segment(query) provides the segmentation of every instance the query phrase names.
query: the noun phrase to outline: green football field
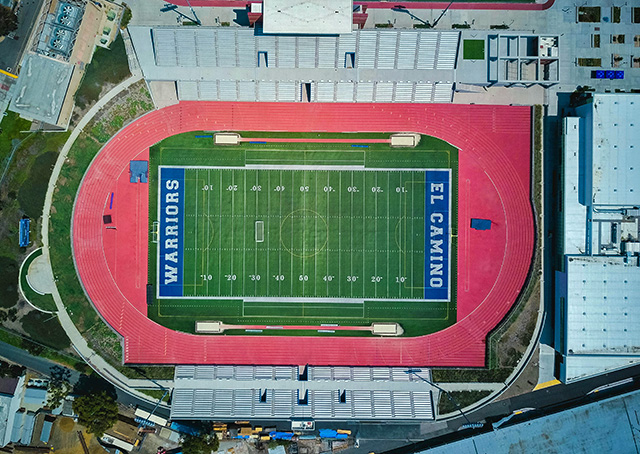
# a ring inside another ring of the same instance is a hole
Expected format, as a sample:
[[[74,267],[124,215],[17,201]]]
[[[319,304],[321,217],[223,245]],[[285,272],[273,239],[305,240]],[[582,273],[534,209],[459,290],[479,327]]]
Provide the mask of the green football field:
[[[254,325],[310,325],[333,324],[357,326],[380,322],[400,322],[408,336],[437,331],[455,323],[455,237],[457,214],[457,150],[442,141],[424,135],[416,149],[391,149],[389,145],[376,143],[357,147],[339,143],[243,143],[238,146],[214,146],[211,139],[196,138],[193,132],[172,137],[150,149],[150,231],[154,231],[149,247],[149,282],[160,286],[162,270],[157,240],[162,243],[162,231],[157,235],[161,196],[162,173],[172,168],[184,168],[184,216],[180,293],[162,297],[158,290],[148,313],[150,318],[168,327],[193,333],[196,320],[220,320],[229,324]],[[450,281],[447,298],[433,299],[425,292],[425,249],[430,236],[425,231],[426,169],[450,169],[451,186]],[[344,137],[381,138],[381,134],[348,135]],[[244,138],[251,134],[265,138],[268,133],[241,133]],[[289,331],[285,334],[315,334],[308,331]],[[363,335],[363,332],[338,332],[345,335]]]

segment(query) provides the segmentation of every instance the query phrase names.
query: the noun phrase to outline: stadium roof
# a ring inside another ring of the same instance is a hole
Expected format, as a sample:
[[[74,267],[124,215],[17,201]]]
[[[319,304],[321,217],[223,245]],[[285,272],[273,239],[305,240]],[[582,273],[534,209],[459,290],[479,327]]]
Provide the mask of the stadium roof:
[[[580,202],[584,202],[584,176],[579,165],[579,154],[582,135],[580,131],[584,124],[584,120],[578,117],[569,117],[564,119],[564,132],[563,136],[564,148],[564,169],[565,173],[563,194],[564,236],[564,254],[584,254],[586,249],[586,206]]]
[[[568,257],[566,266],[567,272],[567,291],[568,301],[566,317],[568,325],[566,342],[568,352],[578,354],[611,353],[628,354],[640,351],[640,311],[634,309],[640,305],[640,269],[637,257],[609,256],[593,257],[582,256],[578,257]]]
[[[585,117],[589,125],[589,131],[586,136],[587,155],[591,150],[592,160],[592,186],[593,204],[614,205],[637,205],[640,201],[640,153],[638,149],[640,141],[640,98],[636,94],[594,94],[591,103],[578,107],[577,112]]]
[[[270,34],[341,34],[350,33],[352,29],[352,0],[263,0],[263,32]]]
[[[177,81],[179,100],[246,101],[293,102],[302,100],[302,83],[309,83],[309,100],[321,102],[451,102],[459,39],[459,31],[404,30],[400,31],[365,30],[338,36],[276,36],[255,34],[254,30],[213,27],[205,28],[131,26],[129,30],[145,79],[157,81]]]
[[[25,57],[15,91],[15,95],[12,101],[10,109],[24,117],[55,125],[58,120],[74,67],[72,64],[66,63],[34,53],[30,53]]]
[[[542,454],[547,453],[578,453],[637,452],[636,435],[640,430],[640,424],[637,418],[637,409],[640,405],[640,392],[636,391],[626,395],[616,397],[503,428],[428,450],[422,451],[417,454],[446,454],[450,453],[463,454],[488,453],[497,454],[517,452]]]
[[[300,368],[292,366],[176,366],[171,412],[171,419],[204,419],[231,418],[240,419],[261,418],[265,419],[308,418],[341,420],[356,418],[362,420],[372,419],[421,420],[433,419],[433,402],[431,388],[428,384],[405,373],[406,368],[375,367],[308,367],[306,380],[300,380]]]

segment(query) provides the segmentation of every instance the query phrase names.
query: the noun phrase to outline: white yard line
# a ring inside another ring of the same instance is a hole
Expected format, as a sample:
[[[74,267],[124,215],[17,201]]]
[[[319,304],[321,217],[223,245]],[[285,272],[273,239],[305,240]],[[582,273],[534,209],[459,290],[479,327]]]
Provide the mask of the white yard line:
[[[197,293],[197,288],[196,284],[197,282],[196,278],[197,274],[197,263],[198,241],[198,188],[198,169],[196,169],[195,174],[195,182],[196,180],[195,189],[195,223],[194,232],[195,230],[194,239],[194,269],[193,290],[194,296],[198,296]]]

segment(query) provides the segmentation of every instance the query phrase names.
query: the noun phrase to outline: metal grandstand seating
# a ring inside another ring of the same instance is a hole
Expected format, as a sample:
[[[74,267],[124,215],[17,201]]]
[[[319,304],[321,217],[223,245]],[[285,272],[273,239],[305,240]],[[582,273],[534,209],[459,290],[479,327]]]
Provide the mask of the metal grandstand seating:
[[[439,42],[436,67],[438,69],[453,69],[455,66],[459,41],[459,32],[450,31],[452,32],[441,32],[439,35]]]
[[[178,95],[180,99],[185,100],[199,100],[198,86],[197,82],[193,81],[178,81],[177,85],[178,89]]]
[[[340,57],[337,58],[336,55],[337,37],[323,36],[318,37],[318,68],[334,68],[336,64]]]
[[[271,102],[276,101],[276,83],[272,81],[257,81],[258,89],[258,101],[264,101]]]
[[[402,31],[400,32],[397,55],[398,57],[397,66],[398,69],[414,69],[416,65],[417,44],[419,35],[416,32]]]
[[[338,82],[336,86],[336,102],[353,102],[354,98],[354,82]]]
[[[372,102],[374,93],[374,82],[359,82],[356,86],[356,102]]]
[[[378,43],[376,63],[376,67],[379,69],[394,69],[396,65],[397,51],[398,32],[394,31],[380,31],[378,34]]]
[[[392,102],[393,98],[394,84],[393,82],[376,82],[376,88],[374,100],[377,102]]]

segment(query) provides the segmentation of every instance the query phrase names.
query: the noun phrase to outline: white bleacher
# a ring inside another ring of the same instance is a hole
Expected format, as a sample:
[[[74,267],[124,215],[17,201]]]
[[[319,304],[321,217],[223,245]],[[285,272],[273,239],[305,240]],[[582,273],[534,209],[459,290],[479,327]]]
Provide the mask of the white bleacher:
[[[368,81],[366,82],[362,81],[356,84],[356,102],[373,102],[374,87],[374,83]]]
[[[316,37],[298,37],[298,42],[297,46],[298,54],[298,59],[297,68],[317,68],[316,59]]]
[[[223,30],[217,32],[217,41],[218,67],[237,67],[236,48],[236,37],[235,30]]]
[[[199,28],[195,30],[195,34],[197,61],[198,66],[207,67],[218,67],[216,41],[217,34],[213,33],[209,30],[204,30]]]
[[[277,100],[276,95],[276,83],[272,81],[258,81],[258,96],[257,100],[265,102],[274,102]]]
[[[318,102],[333,102],[334,100],[335,88],[335,84],[332,82],[317,82],[317,95],[315,99]],[[313,92],[312,94],[312,100],[313,98]]]
[[[364,30],[359,33],[358,45],[358,49],[356,53],[357,67],[365,69],[374,69],[376,61],[377,43],[378,34],[376,31],[368,30]]]
[[[398,31],[380,31],[378,34],[378,43],[376,64],[376,68],[381,69],[394,69],[397,55],[397,51]]]
[[[277,63],[277,67],[282,68],[296,68],[296,37],[290,36],[277,36],[277,52],[278,58]]]
[[[267,53],[267,61],[268,67],[277,67],[276,36],[260,36],[257,42],[257,49],[256,54],[258,51]]]
[[[412,100],[415,84],[411,82],[397,82],[395,90],[394,102],[411,102]]]
[[[311,102],[413,102],[452,102],[454,73],[460,40],[459,31],[409,30],[360,30],[348,35],[332,36],[276,36],[256,34],[251,30],[218,27],[214,28],[157,27],[150,30],[153,57],[149,57],[161,74],[176,71],[179,100],[198,100],[292,102],[301,101],[301,82],[311,82]],[[266,52],[268,68],[296,69],[293,80],[282,80],[282,75],[277,73],[279,81],[272,79],[268,70],[263,72],[263,67],[255,73],[249,69],[265,65],[265,59],[257,57],[259,52]],[[346,52],[355,52],[354,71],[330,71],[344,69]],[[375,80],[376,74],[366,69],[380,69],[379,80]],[[244,72],[234,71],[233,68],[246,68]],[[210,71],[217,66],[221,71]],[[357,80],[359,74],[366,80]]]
[[[341,63],[337,62],[336,55],[337,37],[331,36],[321,36],[317,38],[318,40],[318,68],[327,68],[341,67]],[[344,60],[344,55],[342,57]]]
[[[193,81],[178,81],[177,85],[178,91],[178,95],[181,100],[198,100],[200,99],[198,91],[198,86],[197,82]]]
[[[438,103],[449,103],[452,101],[452,97],[453,91],[452,92],[453,84],[451,83],[437,83],[435,87],[433,98],[433,102]]]
[[[430,33],[422,32],[419,37],[419,46],[417,63],[416,68],[419,69],[427,69],[425,70],[435,69],[435,58],[437,49],[438,37],[438,33]]]
[[[354,98],[354,82],[338,82],[336,88],[336,102],[353,102]]]
[[[440,38],[437,57],[436,69],[454,69],[458,50],[459,40],[460,33],[455,31],[444,31],[440,33]]]
[[[213,101],[219,99],[218,89],[218,85],[217,81],[198,81],[199,91],[199,99],[204,100],[209,100]]]
[[[223,80],[219,81],[220,101],[234,101],[238,99],[237,86],[237,81]]]
[[[291,82],[280,81],[278,84],[278,94],[277,99],[281,102],[294,102],[299,100],[298,93],[299,83],[295,82]]]
[[[415,89],[414,102],[419,103],[425,103],[432,102],[433,98],[433,84],[429,82],[424,82],[420,83],[417,83]]]
[[[175,367],[174,386],[171,413],[171,419],[216,419],[233,418],[237,419],[264,418],[268,419],[311,418],[322,420],[346,420],[355,418],[365,420],[433,420],[433,398],[428,384],[406,372],[407,368],[381,367],[349,367],[311,366],[307,368],[309,381],[303,382],[298,381],[298,374],[304,370],[295,366],[234,366],[230,365],[192,366]],[[307,405],[299,404],[298,396],[303,397],[306,391],[308,396]],[[432,380],[428,370],[424,370],[419,373],[427,381]],[[260,402],[261,395],[266,391],[266,402]],[[340,397],[344,393],[346,402],[340,402]]]
[[[361,30],[348,35],[315,37],[305,36],[285,36],[255,35],[253,30],[226,28],[178,28],[158,27],[151,30],[156,65],[160,66],[242,68],[252,68],[258,65],[258,51],[267,52],[269,67],[316,69],[344,68],[346,52],[356,52],[356,67],[367,69],[454,69],[460,37],[460,33],[456,31],[410,30]]]
[[[240,80],[242,81],[238,81],[238,96],[237,100],[242,101],[255,101],[256,97],[256,85],[254,81],[244,81]]]
[[[393,98],[394,82],[377,82],[376,85],[375,98],[374,98],[376,102],[392,102]]]
[[[416,66],[416,61],[417,41],[419,36],[417,33],[410,31],[400,31],[397,60],[397,69],[414,69]]]
[[[153,36],[155,52],[155,63],[159,66],[173,66],[177,65],[177,49],[175,39],[175,30],[159,28],[153,30]]]
[[[196,66],[197,64],[195,38],[195,30],[190,30],[184,33],[175,33],[175,44],[178,50],[177,56],[178,58],[178,66]]]
[[[238,33],[236,37],[237,43],[237,55],[238,67],[251,68],[255,68],[257,64],[256,40],[255,37],[245,33]]]

